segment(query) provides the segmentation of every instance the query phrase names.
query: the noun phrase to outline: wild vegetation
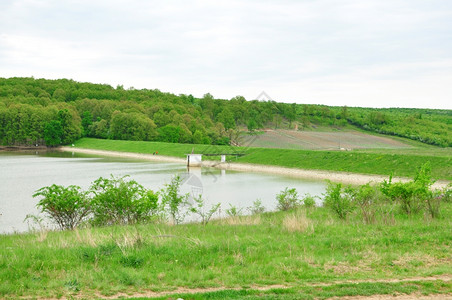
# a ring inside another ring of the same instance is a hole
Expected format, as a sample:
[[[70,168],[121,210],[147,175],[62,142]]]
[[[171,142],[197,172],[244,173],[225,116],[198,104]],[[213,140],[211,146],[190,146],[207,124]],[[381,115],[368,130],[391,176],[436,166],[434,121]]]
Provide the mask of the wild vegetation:
[[[106,139],[157,141],[176,143],[211,144],[236,144],[237,133],[241,130],[253,131],[260,128],[292,128],[296,125],[299,129],[310,130],[318,126],[359,128],[363,130],[402,137],[444,147],[452,147],[452,110],[417,109],[381,109],[338,107],[331,107],[322,105],[290,104],[271,101],[247,100],[240,95],[228,100],[215,99],[212,95],[207,93],[201,98],[196,98],[191,95],[176,95],[159,91],[146,89],[139,90],[132,88],[126,90],[121,86],[113,87],[103,84],[81,83],[66,79],[54,80],[27,78],[0,78],[0,145],[30,145],[43,144],[50,146],[69,144],[81,137],[92,137]]]
[[[170,297],[226,299],[267,297],[281,299],[312,297],[325,298],[333,296],[385,294],[452,294],[450,248],[452,241],[452,208],[451,189],[437,192],[426,192],[439,199],[438,214],[430,214],[423,188],[431,185],[431,179],[428,166],[423,166],[405,189],[415,189],[413,196],[420,200],[420,209],[407,211],[405,207],[405,191],[389,181],[379,186],[335,187],[326,191],[324,197],[325,207],[312,206],[312,196],[299,197],[297,192],[287,188],[274,198],[279,203],[286,201],[292,205],[291,210],[282,205],[279,212],[262,212],[259,201],[255,201],[251,210],[255,214],[216,219],[209,222],[191,223],[162,222],[163,218],[146,218],[130,222],[128,217],[120,216],[100,227],[86,219],[82,227],[58,232],[42,230],[20,235],[4,235],[0,240],[0,294],[1,298],[34,297],[68,297],[101,298],[108,295],[146,293],[153,295],[183,287],[185,292],[198,288],[197,294],[189,296],[182,291]],[[93,183],[91,191],[97,191],[93,198],[114,192],[125,198],[111,201],[140,209],[141,203],[127,200],[139,199],[142,191],[136,182],[122,178],[101,179]],[[55,194],[67,195],[66,190],[52,187],[39,190],[40,197],[51,197],[37,205],[44,207],[61,201]],[[335,207],[345,205],[343,201],[331,206],[344,192],[348,195],[345,215],[340,214]],[[165,205],[160,206],[169,217],[178,208],[179,197],[161,202],[175,201],[176,208]],[[57,207],[64,213],[71,205],[77,207],[76,197],[62,197],[70,204]],[[162,189],[169,195],[177,188],[177,178]],[[220,290],[202,293],[202,288],[214,288]],[[106,215],[113,215],[111,207],[105,207]],[[149,197],[145,202],[155,204],[154,197]],[[70,186],[69,191],[83,192]],[[154,211],[155,205],[144,210]],[[131,192],[123,190],[126,185]]]
[[[160,191],[156,192],[145,188],[134,180],[129,179],[125,176],[118,178],[111,175],[111,179],[101,177],[94,181],[88,191],[83,191],[80,187],[72,185],[68,187],[53,185],[39,189],[32,197],[42,197],[36,207],[61,229],[73,229],[81,225],[89,224],[94,226],[126,225],[158,221],[170,221],[176,224],[181,223],[190,211],[201,216],[204,224],[208,222],[210,218],[218,209],[219,205],[214,206],[209,213],[204,213],[204,201],[201,196],[196,199],[196,206],[190,207],[188,201],[188,194],[180,195],[181,177],[177,176],[172,177],[171,182],[166,184]],[[35,216],[33,219],[40,219]]]

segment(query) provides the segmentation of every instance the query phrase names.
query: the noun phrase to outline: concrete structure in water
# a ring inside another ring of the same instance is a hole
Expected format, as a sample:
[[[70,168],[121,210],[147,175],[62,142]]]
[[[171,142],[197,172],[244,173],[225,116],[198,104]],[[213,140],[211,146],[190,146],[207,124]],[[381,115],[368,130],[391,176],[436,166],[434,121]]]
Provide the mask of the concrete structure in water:
[[[205,156],[220,156],[220,163],[226,163],[226,155],[241,156],[245,154],[239,153],[233,153],[221,154],[223,153],[215,154],[196,154],[192,153],[190,154],[186,154],[187,156],[187,166],[190,167],[200,167],[203,165],[202,161],[202,157]],[[218,165],[218,163],[214,163],[213,165]]]
[[[200,167],[202,164],[202,154],[187,154],[187,166],[192,167]]]

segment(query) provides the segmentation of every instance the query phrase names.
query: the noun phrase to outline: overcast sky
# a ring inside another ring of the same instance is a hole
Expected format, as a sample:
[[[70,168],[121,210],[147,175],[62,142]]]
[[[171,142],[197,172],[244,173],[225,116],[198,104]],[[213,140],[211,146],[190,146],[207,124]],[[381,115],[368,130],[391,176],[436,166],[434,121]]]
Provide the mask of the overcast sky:
[[[264,91],[275,101],[321,104],[341,106],[452,108],[452,0],[350,0],[198,1],[80,0],[0,0],[0,77],[27,76],[52,79],[63,78],[128,87],[157,89],[178,94],[192,94],[198,98],[209,91],[216,98],[229,99],[238,95],[245,96],[248,100],[255,99]]]

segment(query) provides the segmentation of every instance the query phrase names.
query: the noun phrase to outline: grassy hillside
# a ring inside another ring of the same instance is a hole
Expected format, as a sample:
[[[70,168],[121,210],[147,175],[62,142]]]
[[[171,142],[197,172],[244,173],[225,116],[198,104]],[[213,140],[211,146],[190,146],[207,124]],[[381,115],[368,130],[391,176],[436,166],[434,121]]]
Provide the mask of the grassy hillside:
[[[412,152],[399,151],[395,153],[386,153],[386,149],[371,152],[361,151],[319,151],[239,147],[165,143],[157,142],[121,141],[107,140],[84,138],[74,143],[76,147],[104,150],[143,153],[151,154],[157,151],[161,155],[183,157],[194,149],[195,153],[239,152],[246,154],[238,158],[230,158],[235,162],[249,163],[280,166],[295,168],[324,170],[386,175],[393,173],[397,176],[413,177],[420,166],[427,162],[431,163],[433,179],[441,179],[452,180],[452,156],[451,149],[444,149],[444,151],[433,151],[429,148],[422,148],[412,149]]]
[[[203,299],[254,299],[260,296],[279,299],[297,299],[314,296],[321,299],[334,296],[388,294],[431,294],[452,293],[452,282],[441,278],[452,275],[451,247],[452,241],[452,221],[447,217],[427,221],[421,214],[408,217],[396,214],[391,217],[378,219],[374,224],[365,225],[358,215],[351,215],[347,222],[336,219],[324,208],[303,209],[295,211],[271,213],[213,221],[205,226],[198,224],[184,224],[175,226],[159,224],[84,229],[61,232],[40,232],[17,235],[5,235],[0,237],[0,298],[12,299],[36,297],[52,298],[69,297],[101,298],[107,295],[146,293],[156,296],[155,292],[172,291],[182,287],[185,292],[201,293],[193,296],[179,295],[184,298]],[[202,294],[204,288],[240,289]],[[444,217],[452,215],[452,205],[445,203],[442,208]],[[421,278],[438,275],[425,282]],[[259,286],[269,290],[258,291]],[[401,281],[391,279],[406,279]]]

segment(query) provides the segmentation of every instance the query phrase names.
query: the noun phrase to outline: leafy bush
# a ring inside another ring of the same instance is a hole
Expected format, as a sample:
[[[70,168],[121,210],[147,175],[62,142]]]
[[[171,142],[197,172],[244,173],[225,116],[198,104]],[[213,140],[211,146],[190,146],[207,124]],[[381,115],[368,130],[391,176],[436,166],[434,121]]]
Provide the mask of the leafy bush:
[[[439,213],[439,200],[435,197],[430,189],[431,186],[434,182],[431,177],[431,171],[428,163],[422,166],[418,171],[413,181],[405,182],[392,182],[392,176],[390,176],[389,180],[382,183],[380,188],[383,194],[384,194],[394,201],[400,203],[403,212],[409,215],[420,211],[424,206],[432,217],[434,217]]]
[[[354,192],[352,188],[348,187],[343,191],[342,184],[335,184],[331,182],[328,182],[328,186],[324,195],[324,202],[325,206],[330,208],[337,214],[340,219],[345,219],[350,212],[354,210],[353,199],[353,194]]]
[[[144,188],[134,180],[124,180],[127,176],[116,178],[112,175],[110,179],[100,178],[94,181],[91,187],[91,191],[94,195],[92,202],[92,206],[94,217],[94,224],[102,225],[121,224],[131,224],[148,221],[158,213],[158,195],[152,191]]]
[[[442,195],[440,191],[438,191],[429,194],[425,196],[425,205],[426,213],[432,218],[436,218],[440,216],[440,206],[442,199]]]
[[[400,203],[402,211],[407,214],[411,214],[419,211],[421,206],[420,199],[416,193],[416,187],[414,182],[407,182],[405,183],[401,182],[397,182],[393,183],[391,176],[388,182],[384,181],[382,184],[382,192],[391,199],[399,203]]]
[[[315,198],[315,196],[313,196],[308,193],[303,196],[302,201],[301,201],[306,208],[310,208],[315,207],[316,203]]]
[[[262,204],[262,201],[260,199],[256,199],[253,203],[253,205],[249,207],[248,208],[249,212],[250,210],[251,215],[261,214],[261,213],[265,212],[265,208]]]
[[[72,185],[68,187],[53,184],[53,185],[39,189],[33,195],[34,198],[39,196],[44,197],[38,202],[37,207],[43,212],[50,216],[50,219],[56,223],[61,229],[73,229],[82,223],[90,213],[90,201],[86,192],[81,191],[80,187]]]
[[[287,186],[285,189],[278,194],[277,194],[276,198],[278,202],[277,206],[278,210],[285,211],[293,209],[301,205],[299,198],[298,197],[298,193],[295,188],[289,189]]]
[[[196,205],[191,207],[190,210],[191,212],[196,214],[200,216],[202,224],[205,225],[209,222],[214,213],[216,213],[219,209],[221,204],[219,203],[216,204],[211,206],[211,207],[207,212],[204,208],[205,204],[204,198],[203,200],[202,195],[200,195],[196,198],[194,198],[194,201]]]
[[[185,219],[186,213],[182,211],[182,207],[187,205],[188,194],[180,195],[180,189],[182,178],[178,175],[171,178],[171,182],[169,184],[165,184],[165,188],[161,190],[160,194],[162,198],[162,204],[164,208],[168,209],[174,223],[177,224],[181,223]]]
[[[360,209],[361,214],[363,219],[365,223],[369,224],[375,222],[377,210],[377,206],[376,205],[381,197],[377,188],[371,186],[368,182],[366,185],[359,186],[356,190],[354,194],[354,201]]]
[[[228,209],[226,209],[226,214],[230,217],[234,217],[241,216],[242,214],[243,208],[237,208],[237,207],[230,204],[229,203],[230,208]]]

